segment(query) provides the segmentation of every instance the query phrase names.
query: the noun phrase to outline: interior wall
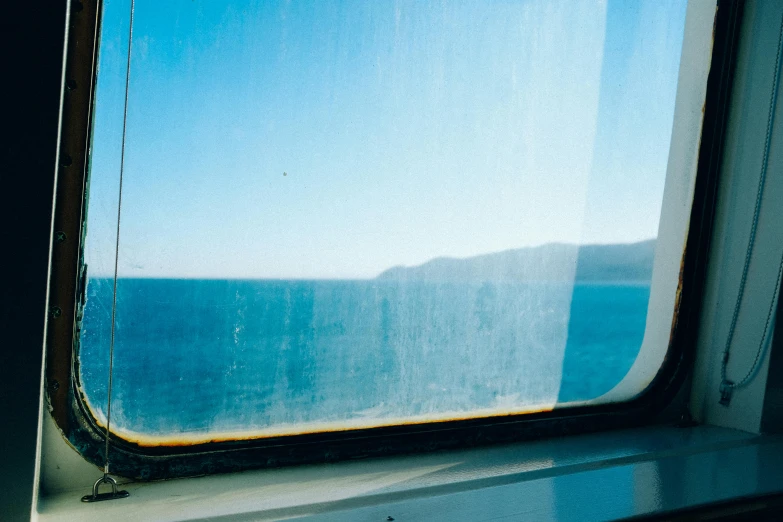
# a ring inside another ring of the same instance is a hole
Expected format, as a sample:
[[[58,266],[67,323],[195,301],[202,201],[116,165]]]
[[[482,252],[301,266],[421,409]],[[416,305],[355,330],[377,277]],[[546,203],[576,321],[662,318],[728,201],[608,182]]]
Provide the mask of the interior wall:
[[[0,432],[0,518],[5,521],[29,520],[35,494],[36,460],[49,257],[56,158],[66,12],[66,1],[11,4],[3,5],[3,35],[6,40],[3,55],[3,114],[2,165],[0,169],[0,212],[2,216],[0,239],[4,270],[0,303],[1,355],[0,367],[2,416]]]
[[[783,5],[776,0],[747,2],[743,17],[724,153],[719,182],[715,219],[697,352],[691,405],[694,417],[702,422],[759,433],[767,380],[769,348],[764,348],[755,378],[746,386],[734,392],[729,406],[720,405],[721,362],[738,293],[750,232],[763,156]],[[783,88],[777,92],[777,113],[772,130],[767,175],[756,239],[748,274],[746,288],[733,339],[727,377],[737,383],[750,370],[757,353],[773,293],[783,246],[779,211],[783,196],[783,109]]]

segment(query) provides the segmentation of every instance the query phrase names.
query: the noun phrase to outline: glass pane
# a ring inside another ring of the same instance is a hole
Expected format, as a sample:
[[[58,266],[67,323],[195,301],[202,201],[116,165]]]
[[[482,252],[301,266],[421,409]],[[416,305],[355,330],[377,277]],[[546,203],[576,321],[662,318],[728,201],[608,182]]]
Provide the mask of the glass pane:
[[[136,0],[119,248],[112,418],[112,431],[143,444],[266,436],[539,411],[599,397],[616,385],[632,366],[642,342],[671,133],[686,1],[472,2],[156,2]],[[80,348],[80,375],[86,400],[99,421],[104,418],[111,318],[118,178],[128,16],[127,1],[106,0],[102,33],[87,235],[88,295]]]

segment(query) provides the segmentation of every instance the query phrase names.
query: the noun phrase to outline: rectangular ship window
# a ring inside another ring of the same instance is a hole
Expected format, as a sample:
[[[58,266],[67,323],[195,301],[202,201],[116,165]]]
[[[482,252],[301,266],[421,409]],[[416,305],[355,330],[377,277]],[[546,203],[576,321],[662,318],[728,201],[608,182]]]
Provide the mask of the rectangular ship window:
[[[678,265],[682,251],[657,252],[686,18],[686,0],[507,2],[166,2],[136,1],[132,41],[128,39],[129,9],[126,0],[106,0],[102,24],[90,172],[85,259],[89,277],[78,353],[80,390],[96,423],[105,424],[116,254],[118,258],[111,428],[115,436],[142,446],[164,446],[521,414],[599,402],[627,376],[640,353],[647,331],[653,269],[661,255]],[[131,53],[119,237],[117,227],[127,46]],[[630,399],[648,384],[640,381],[625,395]],[[676,274],[662,273],[667,285],[676,285]],[[672,305],[660,327],[670,329]]]

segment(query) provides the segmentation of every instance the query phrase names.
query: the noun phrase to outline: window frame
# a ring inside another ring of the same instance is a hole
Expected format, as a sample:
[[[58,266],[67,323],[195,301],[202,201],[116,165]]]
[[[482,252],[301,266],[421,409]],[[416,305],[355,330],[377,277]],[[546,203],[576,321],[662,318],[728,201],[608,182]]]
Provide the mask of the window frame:
[[[142,479],[160,479],[259,468],[459,448],[632,427],[678,418],[689,423],[686,383],[693,365],[715,204],[719,164],[722,154],[739,29],[744,1],[718,0],[713,31],[713,49],[708,79],[694,193],[686,244],[681,258],[678,297],[673,314],[669,347],[663,364],[648,387],[634,399],[620,403],[566,407],[545,412],[274,437],[204,443],[143,447],[110,433],[113,474]],[[89,156],[102,0],[72,1],[67,52],[59,171],[55,203],[55,210],[46,358],[46,399],[51,414],[68,442],[93,464],[103,466],[104,432],[92,415],[80,392],[78,349],[86,276],[83,260],[89,178]]]

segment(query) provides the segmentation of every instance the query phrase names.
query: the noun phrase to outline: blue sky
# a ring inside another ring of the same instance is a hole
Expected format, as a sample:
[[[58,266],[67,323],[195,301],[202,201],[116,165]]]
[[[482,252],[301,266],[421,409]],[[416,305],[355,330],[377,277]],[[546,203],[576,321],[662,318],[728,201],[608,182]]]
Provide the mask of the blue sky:
[[[461,257],[550,242],[592,243],[631,242],[656,236],[666,170],[685,13],[685,0],[611,1],[395,2],[376,1],[285,2],[184,0],[165,2],[137,0],[133,35],[119,264],[121,277],[370,278],[392,265],[416,265],[438,256]],[[92,275],[111,275],[113,267],[129,12],[129,0],[106,0],[102,29],[89,196],[87,259]]]

